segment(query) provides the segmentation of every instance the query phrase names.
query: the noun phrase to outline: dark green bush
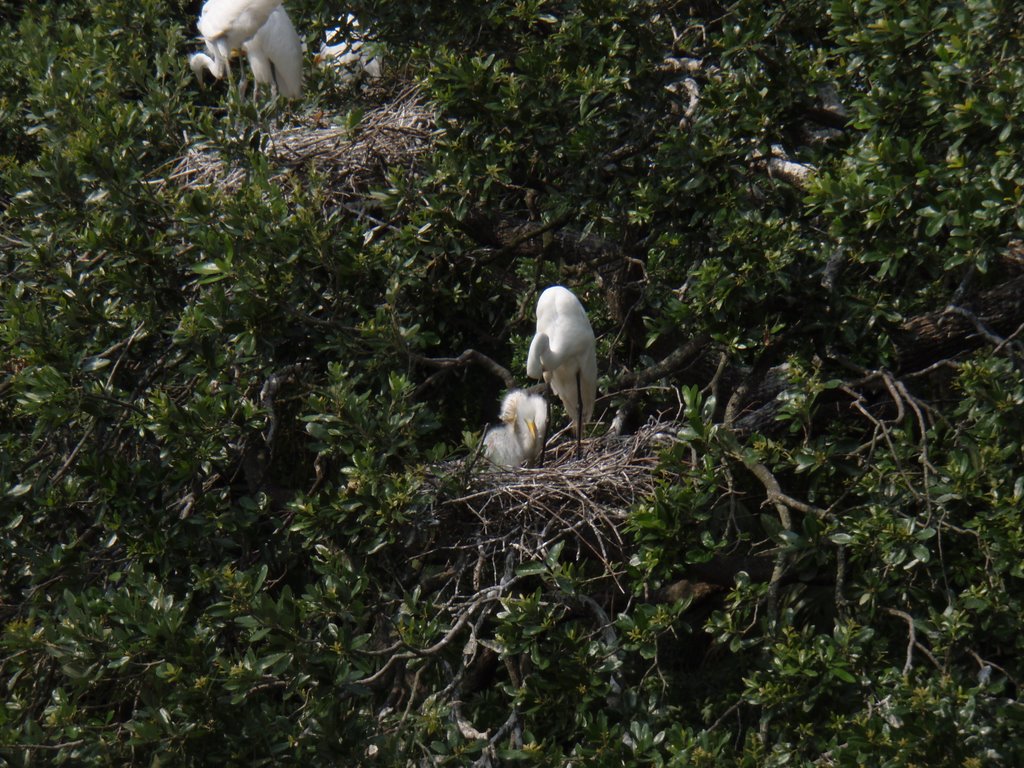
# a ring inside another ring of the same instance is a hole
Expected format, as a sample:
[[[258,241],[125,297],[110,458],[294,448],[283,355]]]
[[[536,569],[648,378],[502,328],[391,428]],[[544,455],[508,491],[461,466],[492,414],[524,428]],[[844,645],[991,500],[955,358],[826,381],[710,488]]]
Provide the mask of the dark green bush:
[[[633,0],[482,3],[287,3],[310,49],[351,9],[387,52],[387,82],[348,90],[311,71],[307,97],[290,107],[243,104],[222,82],[200,92],[185,61],[196,47],[193,3],[0,2],[0,63],[0,433],[0,757],[12,765],[150,765],[1018,765],[1024,758],[1020,680],[1024,469],[1020,279],[1022,86],[1021,13],[1012,3],[856,2],[670,3]],[[670,418],[651,492],[621,513],[613,550],[563,536],[531,557],[487,551],[477,517],[444,518],[438,509],[479,471],[461,465],[504,384],[478,366],[438,367],[471,347],[505,366],[522,385],[537,292],[557,281],[582,297],[599,337],[601,434],[619,407]],[[319,121],[348,125],[413,83],[435,119],[429,153],[377,173],[352,206],[331,202],[329,172],[298,166],[282,181],[267,149],[278,127]],[[244,172],[244,184],[203,187],[167,181],[184,153],[201,145]]]

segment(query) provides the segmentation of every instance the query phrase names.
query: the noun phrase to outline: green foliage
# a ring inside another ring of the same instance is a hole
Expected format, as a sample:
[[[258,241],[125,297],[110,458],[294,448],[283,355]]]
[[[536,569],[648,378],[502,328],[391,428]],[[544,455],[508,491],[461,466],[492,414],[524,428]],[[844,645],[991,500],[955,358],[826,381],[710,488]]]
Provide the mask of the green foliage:
[[[416,165],[388,167],[357,206],[331,205],[325,171],[299,167],[282,183],[266,152],[273,128],[324,110],[355,131],[372,95],[310,75],[310,93],[289,112],[245,105],[221,83],[200,93],[185,63],[195,35],[193,2],[0,2],[0,78],[0,522],[0,760],[23,765],[780,765],[1016,765],[1024,761],[1024,711],[1019,700],[1024,533],[1024,385],[1017,331],[980,327],[970,346],[924,370],[898,370],[905,322],[1016,278],[1006,247],[1024,229],[1020,129],[1024,80],[1019,11],[1012,3],[789,0],[781,3],[575,1],[358,3],[351,8],[386,48],[391,75],[415,81],[437,120],[433,147]],[[479,369],[439,370],[422,362],[473,348],[507,366],[521,383],[538,289],[564,281],[583,298],[598,334],[603,393],[618,405],[620,374],[657,362],[691,339],[707,339],[717,354],[709,372],[669,372],[641,396],[649,411],[679,409],[657,464],[655,490],[616,521],[615,550],[556,541],[518,569],[483,560],[469,530],[441,530],[434,497],[463,486],[464,437],[492,418],[498,383]],[[731,417],[725,363],[758,378],[783,363],[786,382],[768,422],[741,429]],[[202,144],[246,176],[238,190],[166,182],[184,152]],[[339,11],[313,0],[287,5],[312,50]],[[481,236],[482,221],[544,228],[510,246]],[[815,171],[802,186],[768,168],[777,147]],[[444,551],[439,541],[465,534],[460,547]],[[830,129],[808,137],[815,114]]]

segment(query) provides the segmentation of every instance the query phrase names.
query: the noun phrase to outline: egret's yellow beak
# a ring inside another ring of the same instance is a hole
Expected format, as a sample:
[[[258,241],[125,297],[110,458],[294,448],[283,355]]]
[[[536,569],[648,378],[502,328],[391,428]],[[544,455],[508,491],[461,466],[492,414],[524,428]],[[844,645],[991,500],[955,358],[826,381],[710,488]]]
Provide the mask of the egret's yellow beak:
[[[533,420],[528,420],[526,424],[533,438],[536,439],[537,437],[537,432],[535,424]]]

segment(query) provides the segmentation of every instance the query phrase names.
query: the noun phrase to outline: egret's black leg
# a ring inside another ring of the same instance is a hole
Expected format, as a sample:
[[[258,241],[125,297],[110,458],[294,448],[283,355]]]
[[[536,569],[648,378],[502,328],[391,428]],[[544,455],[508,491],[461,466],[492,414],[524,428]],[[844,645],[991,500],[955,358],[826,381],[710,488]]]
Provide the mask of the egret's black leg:
[[[577,369],[576,377],[577,399],[577,419],[576,423],[577,427],[576,433],[577,441],[577,449],[576,456],[579,460],[582,455],[582,431],[583,427],[582,416],[583,410],[581,388],[581,380],[580,371]]]
[[[546,450],[547,426],[541,436],[541,449],[537,465],[537,467],[543,467],[544,465]],[[546,383],[545,389],[541,396],[543,397],[545,405],[545,409],[547,417],[545,421],[550,417],[550,410],[547,398],[547,392],[548,388]]]

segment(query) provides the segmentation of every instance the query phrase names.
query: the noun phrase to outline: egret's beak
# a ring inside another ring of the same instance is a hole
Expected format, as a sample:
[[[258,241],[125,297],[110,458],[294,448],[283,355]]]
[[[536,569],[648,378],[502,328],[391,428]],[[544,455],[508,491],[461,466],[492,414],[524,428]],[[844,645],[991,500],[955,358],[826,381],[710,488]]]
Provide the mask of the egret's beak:
[[[537,432],[534,420],[528,420],[526,424],[533,438],[536,439],[537,437]]]

